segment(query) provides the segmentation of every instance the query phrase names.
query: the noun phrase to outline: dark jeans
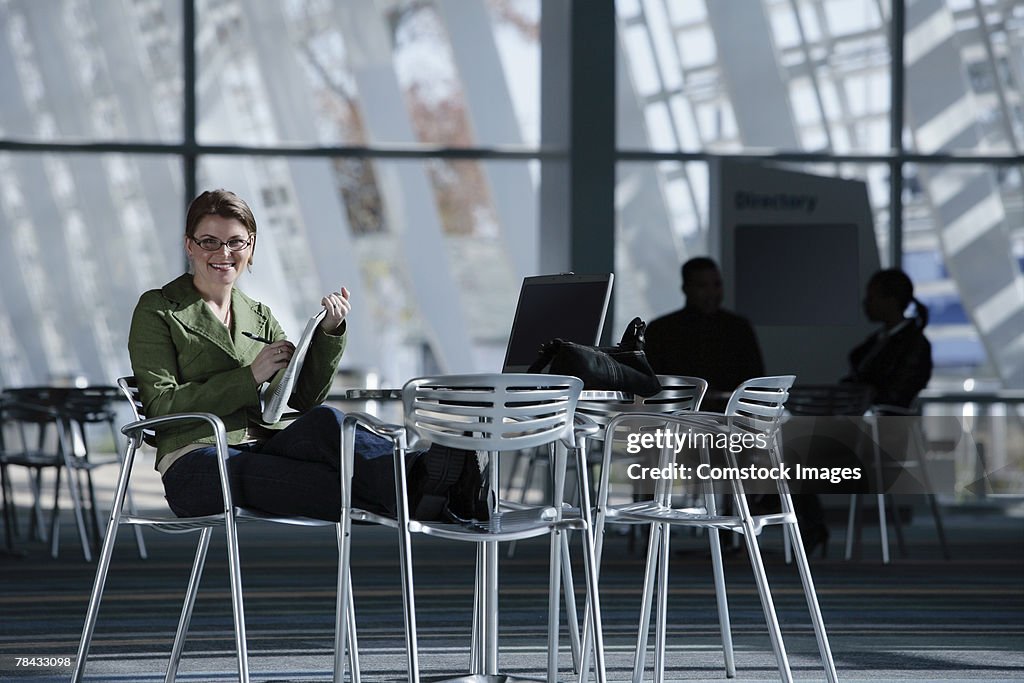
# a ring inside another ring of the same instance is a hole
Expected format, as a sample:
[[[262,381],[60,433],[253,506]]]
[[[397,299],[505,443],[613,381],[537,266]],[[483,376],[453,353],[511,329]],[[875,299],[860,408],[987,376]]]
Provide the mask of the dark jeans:
[[[229,447],[228,471],[234,505],[280,515],[296,515],[338,521],[340,513],[340,476],[339,467],[342,412],[327,406],[319,406],[305,414],[265,442]],[[215,514],[223,511],[216,450],[210,446],[187,453],[172,464],[163,477],[166,498],[173,512],[181,517]],[[395,499],[393,449],[390,441],[360,428],[356,433],[352,488],[353,505],[362,509],[394,515]]]

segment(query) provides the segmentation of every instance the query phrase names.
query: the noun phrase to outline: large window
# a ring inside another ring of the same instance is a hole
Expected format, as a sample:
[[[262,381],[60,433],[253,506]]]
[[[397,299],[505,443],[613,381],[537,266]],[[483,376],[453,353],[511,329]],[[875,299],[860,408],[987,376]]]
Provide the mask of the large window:
[[[140,293],[167,281],[186,268],[181,239],[187,195],[212,187],[229,187],[251,203],[261,233],[254,268],[239,285],[268,304],[293,336],[326,292],[345,284],[353,292],[354,312],[345,366],[381,373],[383,382],[397,383],[420,371],[494,369],[499,366],[521,277],[536,272],[540,95],[539,0],[455,0],[341,3],[325,0],[251,3],[241,0],[1,0],[0,5],[0,79],[6,92],[0,103],[0,283],[0,386],[69,381],[107,382],[130,371],[125,348],[131,312]]]
[[[128,370],[124,351],[127,321],[139,293],[183,271],[182,215],[190,194],[217,185],[237,190],[255,208],[262,236],[256,266],[241,285],[271,302],[282,320],[297,326],[328,287],[350,285],[357,303],[347,365],[380,372],[391,383],[423,370],[493,370],[500,362],[521,277],[539,272],[541,243],[561,248],[566,227],[614,258],[617,279],[614,333],[633,315],[654,316],[680,305],[678,263],[714,249],[712,167],[720,159],[753,159],[828,176],[866,181],[881,262],[906,267],[935,314],[929,329],[941,378],[981,378],[1024,386],[1024,291],[1020,272],[1024,254],[1024,104],[1024,5],[994,0],[755,0],[741,5],[703,0],[613,0],[574,14],[554,0],[405,0],[384,3],[323,0],[0,0],[0,352],[0,384],[9,385],[83,378],[103,383]],[[606,158],[617,181],[615,242],[552,204],[563,199],[578,212],[588,198],[539,169],[574,159],[572,130],[591,132],[598,103],[574,102],[567,116],[552,115],[552,98],[570,92],[571,63],[548,62],[598,10],[615,8],[616,38],[574,35],[573,44],[618,57],[616,73],[576,75],[615,84],[615,149]]]
[[[1020,264],[1024,257],[1024,196],[1020,174],[1024,129],[1021,96],[1024,77],[1024,5],[969,1],[894,3],[871,0],[761,0],[737,12],[734,4],[699,0],[617,0],[619,69],[617,105],[618,168],[616,265],[619,273],[616,308],[620,324],[633,314],[658,315],[680,306],[678,263],[691,256],[715,252],[706,166],[722,155],[748,157],[821,175],[863,179],[868,185],[881,264],[904,266],[934,314],[927,331],[933,344],[937,382],[974,377],[1024,387],[1024,290]],[[903,101],[893,106],[893,83],[902,83]],[[894,10],[905,32],[893,38]],[[901,48],[902,63],[893,63],[894,39]],[[902,123],[903,136],[895,141],[890,133]],[[902,179],[900,192],[892,192],[893,178]],[[969,154],[988,157],[979,164]]]

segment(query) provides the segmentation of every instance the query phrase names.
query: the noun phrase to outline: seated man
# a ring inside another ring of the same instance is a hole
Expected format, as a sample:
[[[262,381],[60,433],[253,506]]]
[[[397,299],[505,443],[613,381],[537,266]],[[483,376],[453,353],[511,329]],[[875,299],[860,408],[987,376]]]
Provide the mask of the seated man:
[[[709,394],[704,403],[704,409],[723,409],[728,395],[745,380],[764,375],[764,363],[754,330],[746,319],[722,308],[723,288],[721,275],[715,261],[706,257],[696,257],[685,262],[682,267],[682,290],[686,298],[685,307],[651,322],[646,330],[646,355],[656,373],[702,377],[709,382]]]

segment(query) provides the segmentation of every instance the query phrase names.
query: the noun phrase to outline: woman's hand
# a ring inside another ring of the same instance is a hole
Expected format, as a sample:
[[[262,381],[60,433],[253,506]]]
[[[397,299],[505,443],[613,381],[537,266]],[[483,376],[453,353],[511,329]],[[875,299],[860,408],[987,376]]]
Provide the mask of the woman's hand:
[[[341,287],[341,292],[333,292],[325,296],[321,302],[327,312],[319,326],[327,333],[335,333],[340,326],[351,309],[351,305],[349,301],[349,292],[346,287]]]
[[[268,344],[257,356],[250,367],[257,384],[270,380],[279,369],[287,366],[295,350],[294,344],[286,339]]]

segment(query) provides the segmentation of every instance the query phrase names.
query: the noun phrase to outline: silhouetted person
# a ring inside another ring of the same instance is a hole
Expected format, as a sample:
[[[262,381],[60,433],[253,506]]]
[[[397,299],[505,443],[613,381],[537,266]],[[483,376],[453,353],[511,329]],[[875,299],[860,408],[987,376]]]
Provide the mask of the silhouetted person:
[[[682,264],[682,290],[686,299],[685,308],[651,321],[646,331],[646,356],[656,373],[702,377],[708,381],[710,391],[721,395],[731,392],[745,380],[764,375],[764,364],[756,336],[750,323],[744,318],[721,308],[723,297],[722,279],[717,264],[708,257],[696,257]],[[704,406],[711,409],[724,407],[724,402],[717,406],[708,406],[707,399]]]
[[[932,370],[931,345],[922,332],[928,321],[928,308],[915,298],[911,279],[899,268],[879,270],[869,279],[863,304],[864,312],[870,321],[882,324],[882,328],[872,334],[849,353],[850,374],[841,381],[869,386],[872,391],[872,402],[877,405],[888,405],[908,408],[930,379]],[[805,548],[809,554],[819,545],[826,546],[829,535],[820,501],[814,493],[793,496]],[[909,305],[913,304],[914,317],[904,317]]]
[[[851,373],[842,381],[869,385],[873,391],[873,403],[908,408],[930,379],[932,370],[931,346],[923,332],[928,320],[928,309],[914,297],[912,281],[902,270],[894,268],[877,271],[869,280],[863,305],[867,319],[884,325],[849,353]],[[909,318],[903,316],[912,302],[914,306],[914,316]]]

